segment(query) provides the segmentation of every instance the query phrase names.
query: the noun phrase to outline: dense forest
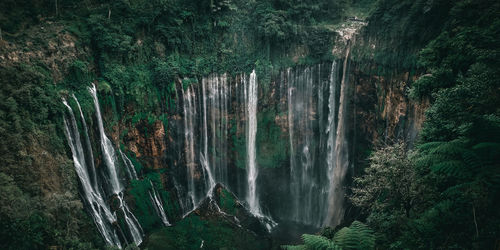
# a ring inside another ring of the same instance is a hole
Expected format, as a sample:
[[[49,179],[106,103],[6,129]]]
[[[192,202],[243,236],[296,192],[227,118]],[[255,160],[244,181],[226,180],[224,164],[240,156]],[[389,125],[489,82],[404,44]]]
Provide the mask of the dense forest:
[[[2,0],[0,4],[0,248],[4,249],[337,249],[500,249],[500,50],[500,2],[491,0],[208,0],[82,0]]]

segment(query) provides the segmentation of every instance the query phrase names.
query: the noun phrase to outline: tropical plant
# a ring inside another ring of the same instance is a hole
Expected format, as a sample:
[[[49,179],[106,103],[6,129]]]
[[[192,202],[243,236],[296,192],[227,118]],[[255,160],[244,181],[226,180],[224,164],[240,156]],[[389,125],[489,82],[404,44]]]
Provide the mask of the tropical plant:
[[[320,235],[303,234],[302,238],[305,244],[301,245],[290,245],[282,246],[283,249],[292,250],[338,250],[342,249],[349,250],[355,250],[374,249],[375,245],[375,237],[372,230],[366,225],[358,221],[354,221],[349,227],[345,227],[341,229],[334,235],[333,240]]]

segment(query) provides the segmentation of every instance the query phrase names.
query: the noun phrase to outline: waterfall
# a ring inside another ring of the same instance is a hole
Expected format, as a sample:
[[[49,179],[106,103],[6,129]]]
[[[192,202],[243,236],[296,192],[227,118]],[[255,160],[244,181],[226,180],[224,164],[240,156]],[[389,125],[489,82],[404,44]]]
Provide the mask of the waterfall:
[[[339,224],[343,213],[343,181],[348,164],[348,154],[346,134],[347,84],[347,58],[343,65],[337,60],[328,65],[300,66],[283,70],[279,75],[279,80],[271,94],[277,96],[275,123],[287,115],[289,147],[289,175],[287,191],[282,201],[289,201],[287,209],[288,213],[284,213],[281,207],[271,207],[271,214],[278,213],[283,219],[314,227]],[[263,215],[263,207],[268,198],[263,195],[259,200],[258,178],[270,178],[267,176],[259,177],[256,150],[258,97],[257,77],[254,69],[249,76],[244,74],[236,77],[234,86],[230,87],[226,75],[213,74],[202,78],[201,84],[194,84],[182,89],[185,135],[184,141],[185,159],[188,177],[187,184],[188,196],[194,207],[206,197],[210,197],[212,187],[219,182],[245,196],[250,212],[260,218],[271,219]],[[228,153],[229,116],[237,122],[231,125],[231,131],[237,131],[231,135],[237,138],[245,131],[245,140],[243,146],[246,150],[246,155]],[[231,169],[232,183],[228,183],[228,159],[235,160],[245,159],[246,173],[240,175],[236,169]],[[231,110],[231,100],[237,103]],[[266,188],[273,186],[266,183]],[[346,58],[350,55],[348,50]],[[231,93],[235,95],[232,100]]]
[[[295,174],[297,166],[295,159],[294,127],[295,129],[294,123],[293,96],[295,88],[292,87],[291,78],[292,80],[291,69],[289,68],[287,69],[288,91],[287,101],[288,103],[288,126],[290,146],[290,169],[291,181],[290,186],[291,190],[290,195],[291,193],[292,198],[299,193],[298,186],[295,182]],[[293,202],[291,209],[292,215],[292,219],[297,220],[299,212],[299,206],[298,202],[300,198],[296,197]]]
[[[190,198],[193,205],[194,206],[199,202],[202,197],[197,196],[197,192],[195,188],[196,179],[200,179],[200,175],[196,168],[195,147],[195,139],[194,130],[196,119],[195,94],[190,85],[187,90],[183,93],[184,124],[185,146],[185,152],[187,171],[188,191],[188,195]]]
[[[70,115],[70,121],[65,115],[64,120],[65,134],[72,153],[72,156],[76,172],[80,181],[82,189],[82,196],[90,209],[90,213],[99,231],[105,240],[107,244],[117,246],[121,248],[121,244],[115,230],[113,229],[112,225],[116,220],[116,216],[112,214],[108,206],[105,202],[102,195],[96,187],[96,185],[92,185],[91,177],[89,176],[88,169],[93,167],[93,163],[87,164],[85,157],[84,150],[80,139],[80,135],[74,114],[72,109],[64,99],[63,103],[67,108]],[[90,155],[92,151],[89,143],[86,153]],[[88,140],[88,136],[86,136],[86,140]]]
[[[316,164],[315,154],[317,147],[314,136],[315,116],[317,112],[315,103],[314,78],[314,68],[306,67],[302,70],[295,72],[289,69],[287,70],[288,90],[288,115],[289,129],[290,151],[290,193],[292,198],[291,215],[292,220],[306,224],[315,224],[315,219],[318,207],[318,187],[320,184],[316,178]]]
[[[128,175],[130,180],[138,180],[138,176],[135,170],[135,168],[133,164],[129,158],[119,149],[119,152],[122,158],[122,162],[123,161],[126,168],[127,174]]]
[[[347,82],[348,83],[347,71],[350,49],[349,43],[346,50],[346,55],[344,60],[338,109],[338,114],[336,130],[335,129],[335,125],[332,121],[329,128],[328,148],[329,152],[328,163],[329,161],[328,170],[329,185],[328,200],[328,207],[327,216],[325,220],[325,225],[336,226],[340,223],[343,218],[344,210],[343,205],[345,197],[344,196],[345,192],[343,188],[343,181],[349,166],[348,157],[348,151],[346,135],[346,115],[347,103],[346,96],[348,92]],[[335,112],[335,104],[334,102],[330,104],[333,106],[333,111],[331,108],[330,113]],[[335,93],[335,87],[331,87],[330,91]]]
[[[138,246],[142,241],[142,229],[136,218],[130,211],[126,203],[123,199],[123,185],[119,176],[118,166],[119,164],[117,159],[115,150],[111,142],[106,135],[104,129],[100,108],[95,85],[88,88],[93,98],[98,124],[99,131],[101,142],[101,147],[103,156],[108,172],[108,180],[111,186],[110,188],[113,195],[114,195],[120,200],[120,209],[122,210],[124,218],[134,243]]]
[[[229,88],[226,74],[220,75],[213,74],[209,76],[202,78],[201,86],[189,85],[186,91],[182,90],[183,96],[184,125],[185,129],[185,159],[188,172],[188,193],[194,207],[206,197],[211,197],[211,191],[216,183],[222,183],[228,185],[227,177],[228,147],[228,130]],[[196,92],[201,93],[201,98],[196,98]],[[197,107],[200,107],[200,112],[197,111]],[[201,129],[201,136],[199,133]]]
[[[337,81],[336,77],[338,73],[336,69],[337,62],[335,60],[332,64],[332,68],[330,76],[329,97],[328,107],[329,109],[327,125],[325,133],[327,134],[327,155],[326,162],[328,167],[326,174],[328,178],[328,190],[329,194],[334,181],[333,174],[335,167],[336,150],[335,146],[336,136],[336,123],[335,116],[337,111],[336,106],[336,97]],[[326,225],[332,219],[328,219],[325,222]]]
[[[227,185],[227,154],[226,150],[227,146],[227,116],[228,116],[226,108],[227,96],[227,78],[226,74],[220,75],[213,74],[202,80],[203,102],[203,120],[204,124],[203,129],[203,153],[201,156],[203,165],[209,170],[208,196],[211,196],[211,190],[217,182]],[[211,138],[211,151],[208,150],[208,143]],[[209,131],[208,126],[210,126],[210,135]],[[210,120],[206,120],[208,116]],[[207,101],[207,95],[208,97],[208,104]]]
[[[327,134],[327,155],[326,162],[328,167],[326,174],[328,178],[328,192],[330,193],[331,188],[334,184],[332,183],[334,182],[333,175],[335,167],[336,150],[335,146],[336,136],[336,123],[335,116],[337,111],[336,106],[336,98],[337,80],[336,78],[338,74],[337,63],[335,60],[332,64],[332,67],[330,75],[329,98],[328,107],[329,109],[327,125],[325,133]],[[328,224],[331,219],[327,217],[325,224]]]
[[[88,152],[88,158],[87,156],[86,161],[88,164],[87,169],[90,173],[91,174],[92,182],[94,190],[98,190],[97,175],[95,168],[94,159],[91,142],[90,141],[88,133],[88,129],[87,124],[82,111],[80,104],[78,100],[74,94],[72,94],[72,98],[76,103],[79,110],[81,120],[83,125],[86,145],[86,152]]]
[[[261,213],[260,207],[256,191],[256,183],[258,172],[256,165],[256,147],[255,145],[257,129],[257,101],[258,97],[257,90],[257,82],[255,70],[253,70],[251,74],[248,82],[248,86],[244,86],[247,90],[246,94],[247,111],[246,109],[247,117],[247,131],[246,135],[247,147],[247,178],[248,186],[247,201],[249,205],[250,211],[254,214],[260,215]],[[246,80],[244,83],[246,84]]]
[[[162,221],[165,226],[170,226],[171,224],[169,222],[163,207],[163,205],[160,198],[158,193],[154,187],[154,186],[151,180],[149,180],[152,190],[148,191],[148,193],[150,197],[151,202],[158,216]],[[127,173],[128,175],[131,180],[138,180],[138,177],[133,164],[129,158],[120,150],[119,151],[119,152],[126,167]]]
[[[290,193],[290,205],[288,217],[293,221],[304,224],[319,227],[325,225],[325,219],[327,215],[329,206],[328,199],[331,184],[334,180],[330,171],[335,165],[335,153],[331,149],[335,146],[336,120],[336,105],[337,97],[336,90],[338,82],[337,78],[339,71],[336,60],[331,65],[329,75],[321,73],[323,68],[321,64],[293,69],[288,69],[281,76],[280,89],[286,81],[288,87],[287,103],[288,131],[290,150],[290,183],[289,187]]]
[[[143,231],[138,221],[135,216],[131,212],[127,205],[123,199],[123,192],[117,194],[117,197],[119,201],[119,208],[121,209],[130,234],[132,238],[134,243],[138,246],[142,243],[142,239]]]
[[[93,87],[89,87],[89,91],[93,97],[96,113],[100,135],[101,147],[103,155],[108,171],[109,177],[108,181],[110,182],[111,186],[111,190],[113,194],[119,194],[123,189],[121,182],[118,177],[118,170],[116,164],[117,160],[116,158],[115,151],[110,140],[109,140],[105,134],[104,129],[100,108],[97,95],[97,90],[94,84]]]
[[[152,188],[152,192],[150,191],[149,190],[149,195],[156,212],[159,217],[160,217],[162,221],[165,226],[169,226],[171,225],[169,222],[163,207],[163,205],[160,198],[158,193],[154,187],[154,186],[150,179],[150,184]]]

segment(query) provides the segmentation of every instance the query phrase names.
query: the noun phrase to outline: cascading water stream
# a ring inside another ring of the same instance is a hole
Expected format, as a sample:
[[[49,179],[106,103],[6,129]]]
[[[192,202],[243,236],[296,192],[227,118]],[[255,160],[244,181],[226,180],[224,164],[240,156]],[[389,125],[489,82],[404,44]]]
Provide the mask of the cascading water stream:
[[[185,139],[186,165],[187,166],[188,196],[190,197],[193,208],[200,201],[201,197],[197,196],[197,191],[195,188],[195,184],[196,178],[200,178],[196,168],[195,147],[194,123],[196,120],[196,106],[194,105],[195,101],[195,94],[192,90],[191,86],[184,92],[183,90],[184,114],[184,125],[185,129],[184,133]]]
[[[336,131],[335,137],[331,139],[336,141],[334,147],[329,139],[329,151],[333,151],[332,159],[329,159],[333,165],[328,168],[328,174],[330,186],[328,196],[328,207],[327,216],[325,220],[325,225],[336,226],[340,223],[343,218],[344,210],[343,205],[345,197],[344,196],[345,192],[343,188],[343,181],[349,166],[347,142],[346,137],[346,115],[347,103],[348,83],[347,70],[350,52],[350,44],[347,44],[346,53],[344,60],[340,94],[338,109],[338,114]],[[335,127],[332,127],[331,133],[335,132]]]
[[[108,244],[117,246],[121,248],[121,244],[116,232],[112,227],[112,225],[116,220],[116,216],[112,214],[108,206],[104,201],[103,196],[95,186],[91,184],[91,179],[88,173],[88,169],[94,164],[87,165],[87,161],[85,159],[84,151],[81,143],[80,136],[75,117],[72,109],[67,102],[63,100],[64,105],[66,106],[70,115],[70,119],[69,122],[66,116],[64,118],[65,132],[72,154],[75,168],[81,184],[84,198],[90,209],[91,215],[100,233]],[[87,154],[91,154],[92,150],[89,144]],[[90,140],[87,137],[86,140]]]
[[[302,70],[293,71],[290,69],[287,70],[288,96],[288,116],[290,148],[290,194],[292,199],[291,214],[292,220],[298,222],[306,224],[316,224],[315,220],[319,213],[314,209],[320,209],[318,202],[320,201],[318,190],[319,181],[316,177],[316,158],[315,153],[317,148],[315,140],[314,127],[316,122],[314,116],[317,112],[315,103],[314,78],[314,68],[307,67]]]
[[[130,235],[136,245],[140,245],[142,242],[143,235],[141,226],[130,211],[126,203],[123,199],[123,185],[121,181],[118,177],[119,175],[118,168],[119,164],[117,159],[115,150],[113,147],[111,142],[105,134],[96,88],[94,84],[92,87],[89,87],[89,91],[93,97],[96,113],[101,142],[101,147],[104,159],[108,170],[109,178],[108,180],[111,185],[111,192],[119,199],[125,222],[129,230]]]
[[[155,206],[155,210],[165,226],[169,226],[171,225],[169,222],[163,207],[163,205],[161,201],[161,199],[159,199],[159,195],[150,179],[150,184],[152,188],[152,191],[153,192],[149,191],[149,195],[154,206]]]
[[[325,225],[329,206],[328,199],[332,183],[339,180],[334,179],[332,172],[335,166],[336,158],[335,150],[337,118],[337,92],[339,68],[335,60],[331,65],[329,74],[322,73],[322,64],[294,69],[288,69],[281,74],[280,90],[287,83],[287,95],[288,131],[290,150],[290,198],[291,204],[288,215],[291,220],[302,224],[320,227]]]
[[[169,222],[163,207],[163,203],[162,203],[158,193],[154,187],[153,183],[149,180],[152,190],[148,191],[148,193],[150,197],[151,202],[158,216],[162,221],[165,226],[172,226]],[[135,170],[135,168],[131,160],[119,149],[119,152],[121,156],[127,171],[128,177],[129,175],[130,180],[138,180],[138,176]],[[134,222],[138,223],[137,219],[135,219],[135,215],[134,218]],[[133,215],[133,214],[128,211],[131,215],[132,217]]]
[[[117,197],[119,201],[119,207],[122,211],[124,218],[126,224],[127,224],[129,231],[134,243],[138,246],[141,242],[142,244],[142,239],[143,231],[138,221],[135,216],[131,212],[127,205],[123,199],[123,193],[118,193]]]
[[[86,161],[88,164],[88,170],[91,175],[93,186],[96,191],[98,188],[97,178],[97,174],[95,169],[94,158],[91,144],[90,139],[88,133],[88,129],[87,124],[82,111],[80,104],[78,100],[74,94],[72,94],[72,98],[76,103],[79,110],[81,120],[83,125],[86,145],[87,146],[86,151],[87,153],[88,151],[88,158],[87,156]]]
[[[258,176],[258,172],[256,164],[256,146],[255,146],[257,130],[257,101],[258,97],[257,88],[257,82],[255,70],[253,70],[249,77],[248,86],[245,86],[245,89],[249,88],[246,93],[247,107],[246,114],[247,112],[247,136],[246,140],[247,144],[247,175],[248,189],[247,200],[251,213],[258,215],[261,215],[261,211],[257,195],[256,186],[256,181]],[[244,83],[246,84],[246,80]]]
[[[129,158],[119,149],[119,152],[121,156],[123,161],[126,168],[127,174],[128,175],[130,180],[138,180],[138,176],[135,170],[135,168],[133,164]]]
[[[330,78],[330,83],[329,92],[330,94],[328,106],[329,110],[327,128],[326,126],[327,142],[327,155],[326,162],[328,167],[326,174],[328,178],[328,196],[329,196],[335,181],[334,176],[334,172],[336,164],[336,145],[335,145],[337,133],[335,116],[337,111],[336,106],[336,95],[337,83],[336,79],[337,73],[336,61],[333,61],[332,68]],[[328,225],[332,218],[327,217],[324,223]],[[327,209],[330,210],[330,207]],[[327,198],[330,199],[330,197]]]
[[[216,183],[222,183],[228,186],[228,163],[229,120],[230,98],[231,88],[229,87],[226,74],[220,75],[213,74],[203,78],[200,85],[191,85],[182,89],[184,118],[184,143],[185,159],[187,170],[187,193],[192,205],[188,211],[184,210],[185,216],[194,209],[205,198],[211,198],[213,189]],[[241,76],[243,84],[236,88],[235,94],[239,92],[239,87],[244,93],[244,116],[246,121],[247,151],[247,198],[250,211],[268,224],[274,226],[274,222],[263,215],[258,201],[256,181],[257,180],[256,151],[255,147],[257,128],[257,84],[255,70],[249,77]],[[197,93],[200,93],[201,97],[197,99]]]
[[[121,182],[118,177],[118,170],[116,164],[117,160],[116,158],[115,151],[110,140],[109,140],[105,134],[104,129],[100,108],[97,95],[97,91],[95,85],[91,86],[93,87],[89,87],[89,91],[93,98],[98,124],[99,131],[100,135],[101,147],[103,155],[106,165],[108,169],[109,179],[111,186],[111,190],[113,194],[119,194],[123,189]]]
[[[211,128],[212,132],[211,136],[212,142],[212,159],[211,163],[214,180],[223,183],[227,185],[227,135],[228,115],[227,111],[228,93],[227,74],[220,75],[222,76],[212,75],[210,76],[207,81],[209,93],[209,103],[211,118]],[[205,157],[208,154],[204,153]]]
[[[188,195],[191,202],[190,210],[184,212],[190,212],[206,197],[211,197],[211,191],[217,182],[227,185],[227,168],[228,128],[229,88],[226,73],[220,76],[213,74],[209,76],[202,78],[201,86],[192,85],[188,86],[186,90],[182,89],[184,118],[185,159],[187,168],[187,183]],[[201,98],[197,98],[196,93],[201,93]],[[201,108],[199,113],[197,107]]]
[[[257,78],[255,70],[253,70],[249,77],[248,82],[245,76],[243,76],[244,97],[245,102],[246,130],[246,149],[247,153],[246,158],[247,182],[248,187],[246,200],[248,204],[250,212],[260,220],[266,227],[269,232],[278,224],[273,221],[271,217],[264,215],[261,209],[257,191],[257,182],[258,172],[256,160],[256,147],[257,125],[258,88]]]

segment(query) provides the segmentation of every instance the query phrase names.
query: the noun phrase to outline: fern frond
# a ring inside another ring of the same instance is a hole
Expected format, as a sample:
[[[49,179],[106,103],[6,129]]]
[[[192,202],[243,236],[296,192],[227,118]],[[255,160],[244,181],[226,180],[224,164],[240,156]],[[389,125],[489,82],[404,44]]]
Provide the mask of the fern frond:
[[[466,166],[462,161],[456,160],[448,160],[450,161],[446,161],[440,162],[431,166],[431,170],[437,173],[444,174],[451,176],[462,178],[471,176],[470,169],[466,168]]]
[[[462,155],[462,158],[471,170],[475,170],[481,167],[482,163],[482,159],[473,151],[469,150],[465,150]]]
[[[373,249],[375,246],[375,238],[372,230],[366,225],[358,221],[354,221],[350,227],[345,227],[340,230],[335,234],[334,238],[334,242],[343,249]]]
[[[487,149],[491,151],[496,151],[494,152],[500,153],[500,143],[488,142],[482,142],[477,144],[472,147],[474,150],[483,149]]]
[[[430,142],[423,144],[419,145],[418,148],[421,151],[427,151],[435,148],[439,146],[445,142],[438,141],[436,142]]]
[[[318,250],[335,250],[340,249],[339,247],[335,245],[333,241],[330,240],[325,237],[317,235],[303,234],[302,237],[307,248],[307,249]]]
[[[302,245],[283,245],[282,244],[281,249],[286,250],[307,250],[306,246]]]
[[[460,140],[452,140],[454,141],[446,142],[442,143],[436,147],[430,150],[429,151],[430,154],[435,154],[456,155],[461,155],[464,151],[464,142]]]
[[[444,155],[426,154],[421,154],[423,155],[415,159],[416,161],[415,163],[419,166],[429,166],[434,164],[438,162],[445,161],[452,159],[454,158],[447,156],[449,155]]]
[[[500,143],[484,142],[485,143],[480,143],[473,146],[472,148],[476,154],[480,156],[483,160],[484,159],[486,164],[493,164],[497,163],[500,159]]]
[[[477,183],[473,182],[465,182],[451,187],[446,189],[442,194],[447,196],[445,197],[455,197],[464,193],[464,189],[465,190],[469,189]]]

